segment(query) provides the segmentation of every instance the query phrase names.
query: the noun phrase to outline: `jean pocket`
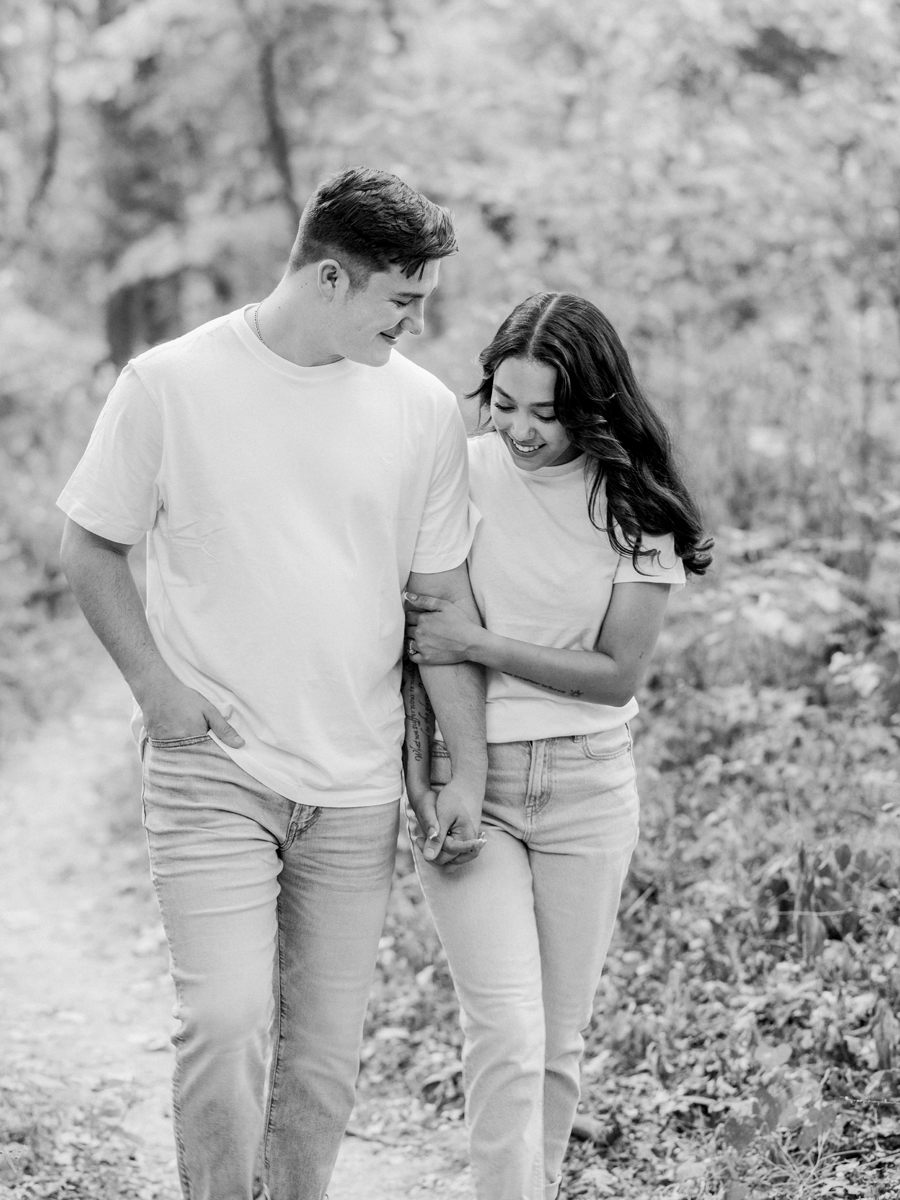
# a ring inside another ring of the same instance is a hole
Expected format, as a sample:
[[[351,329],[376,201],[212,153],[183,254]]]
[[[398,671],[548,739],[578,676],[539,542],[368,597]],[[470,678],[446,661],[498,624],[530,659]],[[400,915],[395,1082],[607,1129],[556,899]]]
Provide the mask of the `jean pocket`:
[[[171,739],[156,739],[149,737],[146,739],[153,748],[158,749],[177,749],[201,744],[210,740],[209,731],[203,734]]]
[[[632,747],[632,740],[627,726],[615,729],[579,736],[578,740],[581,746],[582,751],[586,758],[596,761],[606,761],[618,758],[629,753]]]
[[[432,744],[431,756],[430,779],[432,787],[441,787],[450,781],[452,772],[450,753],[443,742],[437,741]]]

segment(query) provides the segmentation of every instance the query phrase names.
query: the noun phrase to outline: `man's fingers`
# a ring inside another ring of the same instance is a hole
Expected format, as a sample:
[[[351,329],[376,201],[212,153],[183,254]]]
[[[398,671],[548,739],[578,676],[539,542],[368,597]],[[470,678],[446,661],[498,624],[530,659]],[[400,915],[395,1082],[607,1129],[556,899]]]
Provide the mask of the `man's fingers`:
[[[423,855],[431,861],[441,850],[440,823],[436,810],[436,793],[430,791],[419,797],[413,810],[423,837]]]
[[[480,853],[485,843],[481,838],[463,843],[458,841],[456,849],[452,849],[449,844],[451,839],[447,838],[438,856],[428,859],[429,864],[438,868],[450,865],[462,864],[474,860]],[[417,846],[424,857],[424,842],[421,838],[417,840]],[[460,849],[467,845],[470,849]]]
[[[214,707],[208,706],[204,711],[204,715],[208,721],[209,727],[213,733],[228,745],[234,748],[239,748],[244,745],[244,740],[228,723]]]
[[[418,625],[420,614],[415,611],[407,611],[406,616],[406,628],[413,628]]]

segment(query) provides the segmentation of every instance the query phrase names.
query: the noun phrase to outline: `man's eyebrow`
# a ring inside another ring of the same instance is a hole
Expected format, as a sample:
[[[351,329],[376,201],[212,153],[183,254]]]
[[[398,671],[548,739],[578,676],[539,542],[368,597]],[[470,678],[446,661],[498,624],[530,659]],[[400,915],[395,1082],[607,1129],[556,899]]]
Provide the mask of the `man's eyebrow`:
[[[394,291],[392,295],[406,299],[412,299],[429,296],[434,289],[429,290],[415,291]]]
[[[494,381],[493,386],[493,390],[497,392],[503,397],[511,402],[516,403],[515,398]],[[539,402],[531,407],[555,408],[555,404],[553,400]]]

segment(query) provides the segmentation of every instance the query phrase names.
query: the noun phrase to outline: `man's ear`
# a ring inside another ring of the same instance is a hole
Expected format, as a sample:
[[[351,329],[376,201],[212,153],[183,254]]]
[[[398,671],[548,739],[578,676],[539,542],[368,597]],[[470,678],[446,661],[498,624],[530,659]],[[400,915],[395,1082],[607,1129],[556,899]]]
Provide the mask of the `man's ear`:
[[[331,259],[325,259],[318,264],[316,280],[319,292],[326,301],[330,302],[345,294],[349,287],[349,275],[337,260]]]

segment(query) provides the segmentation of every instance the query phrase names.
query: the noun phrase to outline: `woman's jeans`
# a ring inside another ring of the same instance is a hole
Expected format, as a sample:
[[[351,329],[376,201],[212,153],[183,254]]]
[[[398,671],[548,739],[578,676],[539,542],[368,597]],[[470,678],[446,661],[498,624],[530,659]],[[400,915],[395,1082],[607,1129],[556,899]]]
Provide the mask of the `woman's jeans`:
[[[208,736],[144,745],[144,822],[149,839],[151,866],[169,946],[177,997],[173,1110],[180,1180],[186,1200],[322,1200],[353,1103],[363,1023],[395,860],[398,804],[361,808],[327,808],[291,802],[250,777]]]
[[[445,951],[460,1002],[464,1035],[463,1070],[472,1163],[478,1200],[552,1200],[557,1196],[563,1159],[580,1095],[579,1066],[596,990],[613,931],[621,890],[638,834],[638,801],[629,732],[625,727],[607,733],[524,742],[490,744],[488,781],[482,825],[487,841],[478,858],[458,866],[435,867],[417,856],[417,869]],[[449,780],[449,757],[440,742],[432,753],[432,780],[437,786]]]

